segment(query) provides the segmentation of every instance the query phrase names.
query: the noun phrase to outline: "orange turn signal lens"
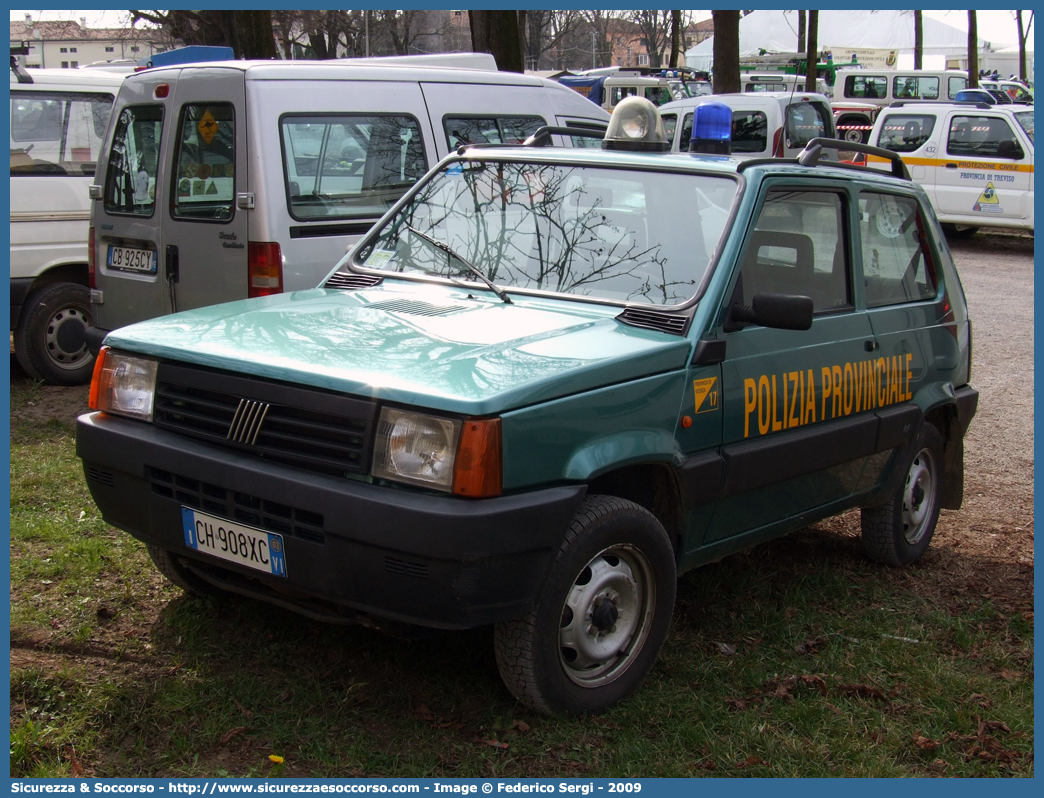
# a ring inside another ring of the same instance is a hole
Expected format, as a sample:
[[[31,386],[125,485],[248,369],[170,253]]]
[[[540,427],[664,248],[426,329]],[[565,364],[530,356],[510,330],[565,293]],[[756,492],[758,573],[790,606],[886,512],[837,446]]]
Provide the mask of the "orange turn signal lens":
[[[492,497],[502,495],[502,449],[501,422],[499,418],[479,420],[467,420],[463,422],[455,465],[453,494],[471,497]]]
[[[97,356],[94,367],[88,401],[88,405],[91,410],[99,410],[99,398],[106,357],[109,350],[108,346],[102,346]]]

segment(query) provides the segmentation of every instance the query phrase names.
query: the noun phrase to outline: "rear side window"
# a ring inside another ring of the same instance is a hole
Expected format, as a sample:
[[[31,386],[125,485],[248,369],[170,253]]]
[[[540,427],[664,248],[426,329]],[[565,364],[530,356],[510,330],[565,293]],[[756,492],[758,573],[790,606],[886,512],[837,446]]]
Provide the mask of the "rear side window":
[[[952,76],[947,78],[948,95],[948,99],[954,99],[958,91],[960,91],[967,88],[967,78]]]
[[[297,220],[379,217],[427,171],[421,130],[416,118],[403,115],[297,115],[286,115],[280,119],[281,142],[289,212]]]
[[[235,179],[235,126],[233,106],[228,103],[187,104],[182,109],[175,155],[175,178],[172,182],[172,213],[173,217],[205,221],[227,221],[233,216]]]
[[[160,105],[126,106],[120,112],[114,132],[112,146],[109,154],[104,193],[105,210],[110,213],[143,216],[152,216],[155,206],[155,193],[163,120],[163,109]]]
[[[787,107],[787,123],[786,128],[787,146],[791,148],[804,147],[811,139],[819,137],[826,137],[828,128],[824,110],[818,108],[810,103],[795,103]]]
[[[893,78],[893,96],[897,99],[914,99],[935,100],[939,99],[939,91],[940,81],[938,77],[913,76],[902,76]]]
[[[672,113],[660,115],[666,139],[673,144],[677,126],[677,115]],[[687,142],[682,142],[683,144],[687,146]]]
[[[844,96],[850,98],[882,99],[887,97],[888,82],[885,76],[868,76],[850,75],[845,78],[844,91]]]
[[[917,202],[910,197],[865,192],[859,196],[859,231],[862,242],[862,271],[864,291],[867,296],[867,307],[880,307],[932,299],[935,295],[935,269],[925,234],[924,219],[918,208]]]
[[[889,116],[884,120],[880,133],[877,146],[897,152],[912,152],[918,149],[928,140],[932,133],[936,119],[934,115],[928,114],[894,114]]]
[[[867,192],[860,196],[860,226],[864,283],[867,307],[871,308],[927,300],[936,296],[935,269],[927,243],[923,218],[913,198]]]
[[[964,156],[1013,158],[1016,148],[1016,139],[1013,131],[1005,119],[996,117],[974,116],[962,116],[951,117],[947,141],[947,153],[951,155]]]
[[[1034,141],[1034,112],[1031,111],[1016,113],[1015,117],[1019,124],[1032,142]]]
[[[510,116],[454,117],[446,116],[443,121],[449,147],[453,149],[464,144],[520,144],[538,129],[547,124],[543,118],[536,116]]]
[[[26,91],[17,90],[10,94],[11,176],[42,175],[91,175],[95,173],[101,147],[108,124],[114,98],[112,94],[90,93]]]

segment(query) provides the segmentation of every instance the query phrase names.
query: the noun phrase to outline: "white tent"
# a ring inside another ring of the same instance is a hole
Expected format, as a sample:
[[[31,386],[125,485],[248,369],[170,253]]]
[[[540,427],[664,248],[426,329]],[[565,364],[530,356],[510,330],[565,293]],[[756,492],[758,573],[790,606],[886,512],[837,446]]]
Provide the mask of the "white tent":
[[[905,53],[913,53],[914,25],[913,11],[883,10],[879,11],[820,11],[817,39],[820,49],[833,48],[835,52],[846,49],[885,48]],[[797,52],[798,11],[760,10],[741,18],[739,26],[740,56],[758,55],[760,49],[772,52]],[[925,16],[923,20],[923,54],[944,56],[967,52],[967,32]],[[701,70],[712,69],[713,41],[712,37],[686,51],[686,65]],[[980,48],[986,43],[980,39]]]

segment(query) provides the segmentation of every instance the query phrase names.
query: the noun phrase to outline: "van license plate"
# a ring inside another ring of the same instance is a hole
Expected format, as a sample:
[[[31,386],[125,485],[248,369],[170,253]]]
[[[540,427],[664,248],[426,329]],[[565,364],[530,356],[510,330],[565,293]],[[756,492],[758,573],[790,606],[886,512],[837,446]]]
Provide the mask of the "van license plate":
[[[186,545],[190,548],[235,563],[276,576],[288,577],[282,536],[182,507],[183,528]]]
[[[157,252],[149,250],[109,245],[106,264],[108,268],[134,272],[155,274],[157,270]]]

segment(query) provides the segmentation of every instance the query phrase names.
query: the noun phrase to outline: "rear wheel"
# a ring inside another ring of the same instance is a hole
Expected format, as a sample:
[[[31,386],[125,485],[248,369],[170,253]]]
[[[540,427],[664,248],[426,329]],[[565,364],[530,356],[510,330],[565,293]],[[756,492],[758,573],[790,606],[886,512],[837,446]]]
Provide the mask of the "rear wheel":
[[[89,290],[84,286],[73,283],[54,283],[32,294],[23,306],[15,334],[15,350],[18,361],[27,373],[48,383],[59,385],[75,385],[88,382],[92,375],[94,358],[87,349],[85,333],[90,323]]]
[[[942,491],[943,439],[936,427],[926,421],[919,435],[915,454],[910,462],[903,482],[885,504],[879,507],[863,508],[861,512],[862,539],[865,553],[873,561],[894,566],[908,565],[920,559],[928,548],[938,520]]]
[[[535,609],[527,618],[497,624],[494,638],[497,663],[504,682],[515,697],[532,709],[549,714],[594,714],[603,712],[634,692],[650,670],[667,635],[676,592],[676,570],[673,549],[665,530],[650,512],[631,502],[608,496],[590,496],[583,501],[547,575]]]
[[[853,128],[849,128],[844,131],[843,140],[850,143],[865,143],[869,135],[864,131]]]

